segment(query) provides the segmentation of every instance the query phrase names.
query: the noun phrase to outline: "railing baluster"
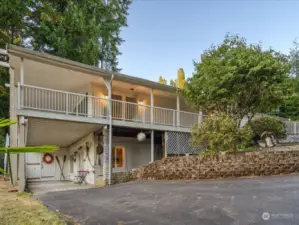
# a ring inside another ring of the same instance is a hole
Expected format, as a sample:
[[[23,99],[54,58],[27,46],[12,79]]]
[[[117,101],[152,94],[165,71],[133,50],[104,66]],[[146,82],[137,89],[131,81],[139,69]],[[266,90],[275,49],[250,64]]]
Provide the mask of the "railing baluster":
[[[74,105],[75,108],[76,106],[76,116],[78,116],[78,112],[79,102],[78,97],[79,97],[77,94],[76,98],[77,96],[75,103],[73,103]]]
[[[173,118],[173,125],[175,128],[176,124],[175,123],[176,119],[175,115],[176,113],[177,112],[173,111],[173,116],[172,114]]]
[[[68,97],[68,93],[66,93],[66,104],[65,102],[66,106],[66,114],[68,114],[68,104],[69,98]]]

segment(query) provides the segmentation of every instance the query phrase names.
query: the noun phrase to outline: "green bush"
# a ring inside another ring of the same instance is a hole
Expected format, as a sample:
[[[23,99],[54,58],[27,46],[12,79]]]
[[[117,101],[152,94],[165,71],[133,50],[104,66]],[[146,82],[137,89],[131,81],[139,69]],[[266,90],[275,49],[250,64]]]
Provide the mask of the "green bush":
[[[274,117],[266,116],[264,117],[259,117],[254,119],[248,124],[245,126],[250,126],[253,132],[255,141],[262,140],[262,135],[268,133],[266,134],[270,134],[276,139],[281,139],[286,137],[286,130],[285,123]]]
[[[203,146],[207,150],[211,152],[228,151],[237,151],[239,146],[244,143],[246,143],[252,139],[252,132],[249,126],[246,126],[242,128],[239,128],[236,120],[232,119],[229,115],[211,115],[204,119],[202,123],[192,129],[192,141],[194,145],[199,146]]]

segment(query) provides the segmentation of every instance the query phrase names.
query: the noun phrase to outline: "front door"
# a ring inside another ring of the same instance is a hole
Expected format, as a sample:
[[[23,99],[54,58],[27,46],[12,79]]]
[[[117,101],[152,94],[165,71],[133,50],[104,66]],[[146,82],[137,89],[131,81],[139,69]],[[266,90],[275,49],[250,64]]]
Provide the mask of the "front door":
[[[55,159],[53,154],[49,154],[53,156],[53,160],[52,162],[50,161],[51,157],[46,155],[46,158],[45,155],[47,153],[41,153],[41,181],[45,181],[54,180],[55,178]]]

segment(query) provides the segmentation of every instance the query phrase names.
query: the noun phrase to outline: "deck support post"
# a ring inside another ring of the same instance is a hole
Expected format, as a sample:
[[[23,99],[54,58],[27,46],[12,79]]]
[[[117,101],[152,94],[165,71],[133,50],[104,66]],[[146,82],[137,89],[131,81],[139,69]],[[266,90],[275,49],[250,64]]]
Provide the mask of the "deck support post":
[[[150,98],[151,108],[150,109],[151,121],[150,119],[151,123],[152,125],[154,121],[154,107],[153,109],[154,105],[154,91],[155,90],[151,89]]]
[[[151,130],[151,162],[155,161],[154,160],[154,130]]]
[[[17,91],[15,87],[15,73],[14,69],[10,67],[9,71],[10,75],[10,107],[9,111],[10,115],[10,119],[14,121],[17,121],[17,114],[16,109],[18,104],[17,103]],[[12,178],[11,183],[13,185],[15,185],[17,180],[17,167],[18,169],[17,162],[17,154],[8,154],[7,157],[10,157],[10,161],[11,163],[9,164]],[[18,137],[18,124],[14,124],[9,126],[10,132],[10,146],[15,148],[18,144],[17,135]]]
[[[19,191],[22,192],[25,190],[25,153],[21,154],[19,154],[19,158],[18,167],[19,167],[18,174],[18,179],[19,177],[18,183]],[[18,146],[23,147],[21,146],[26,146],[26,137],[27,137],[25,125],[26,127],[27,125],[25,118],[23,116],[19,118],[19,122],[18,127],[19,125],[18,134]]]
[[[108,96],[107,103],[108,109],[109,127],[109,144],[108,151],[109,149],[108,166],[108,184],[111,185],[112,183],[112,101],[111,103],[112,95],[112,82],[114,78],[114,74],[113,73],[110,80],[104,80],[108,91]]]

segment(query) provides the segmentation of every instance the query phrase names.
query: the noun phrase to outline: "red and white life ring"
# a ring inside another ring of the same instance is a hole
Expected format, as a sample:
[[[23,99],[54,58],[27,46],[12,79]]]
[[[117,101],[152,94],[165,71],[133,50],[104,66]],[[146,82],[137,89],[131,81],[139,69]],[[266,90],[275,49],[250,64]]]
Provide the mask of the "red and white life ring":
[[[43,162],[48,163],[46,164],[51,164],[53,162],[54,158],[54,156],[53,155],[49,153],[45,153],[43,157]]]

